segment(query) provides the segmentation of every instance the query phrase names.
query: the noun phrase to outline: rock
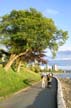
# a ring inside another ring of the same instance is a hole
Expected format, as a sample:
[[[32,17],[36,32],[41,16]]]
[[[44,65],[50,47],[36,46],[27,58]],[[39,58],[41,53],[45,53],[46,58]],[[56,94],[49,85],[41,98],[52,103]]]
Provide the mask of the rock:
[[[69,78],[65,78],[67,79],[60,79],[62,86],[64,99],[66,103],[67,108],[71,108],[71,79]]]

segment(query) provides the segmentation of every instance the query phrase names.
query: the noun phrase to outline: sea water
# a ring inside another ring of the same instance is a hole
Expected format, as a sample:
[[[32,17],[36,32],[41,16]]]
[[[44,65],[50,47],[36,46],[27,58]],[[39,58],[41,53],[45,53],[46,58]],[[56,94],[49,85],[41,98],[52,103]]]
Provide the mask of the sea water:
[[[71,73],[57,73],[53,75],[57,77],[60,78],[67,78],[71,79]]]

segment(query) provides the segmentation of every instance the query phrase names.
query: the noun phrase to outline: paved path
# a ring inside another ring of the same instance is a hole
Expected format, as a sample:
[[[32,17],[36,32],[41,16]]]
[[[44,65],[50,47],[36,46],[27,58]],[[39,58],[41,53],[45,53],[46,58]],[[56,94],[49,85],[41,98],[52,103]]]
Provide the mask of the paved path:
[[[20,93],[16,95],[11,97],[3,102],[0,102],[0,108],[57,108],[57,98],[56,94],[57,88],[56,89],[57,85],[57,80],[54,78],[53,77],[52,83],[52,87],[51,88],[47,88],[43,89],[41,87],[41,81],[40,83],[33,86],[27,90]]]

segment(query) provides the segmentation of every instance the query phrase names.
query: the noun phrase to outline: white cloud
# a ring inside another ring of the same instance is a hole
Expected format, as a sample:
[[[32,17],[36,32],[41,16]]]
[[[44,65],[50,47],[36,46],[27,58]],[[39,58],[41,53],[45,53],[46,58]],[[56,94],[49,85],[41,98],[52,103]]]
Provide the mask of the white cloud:
[[[61,58],[62,57],[58,58],[52,59],[56,61],[61,60],[71,60],[71,58],[65,58],[67,57]]]
[[[59,51],[67,51],[65,50],[71,51],[71,46],[70,45],[66,45],[65,47],[65,45],[61,47],[60,46]]]
[[[45,9],[43,12],[44,15],[48,14],[52,15],[56,15],[59,14],[59,11],[58,11],[54,9]]]

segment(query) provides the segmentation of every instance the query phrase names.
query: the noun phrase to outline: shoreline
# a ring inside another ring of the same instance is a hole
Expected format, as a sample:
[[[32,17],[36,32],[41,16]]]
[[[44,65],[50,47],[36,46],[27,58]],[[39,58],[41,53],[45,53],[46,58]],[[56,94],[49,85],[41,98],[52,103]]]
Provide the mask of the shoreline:
[[[67,108],[71,108],[71,79],[69,78],[63,78],[65,79],[60,78],[59,80],[60,80],[62,87],[63,93],[63,97],[65,101],[66,107]]]

